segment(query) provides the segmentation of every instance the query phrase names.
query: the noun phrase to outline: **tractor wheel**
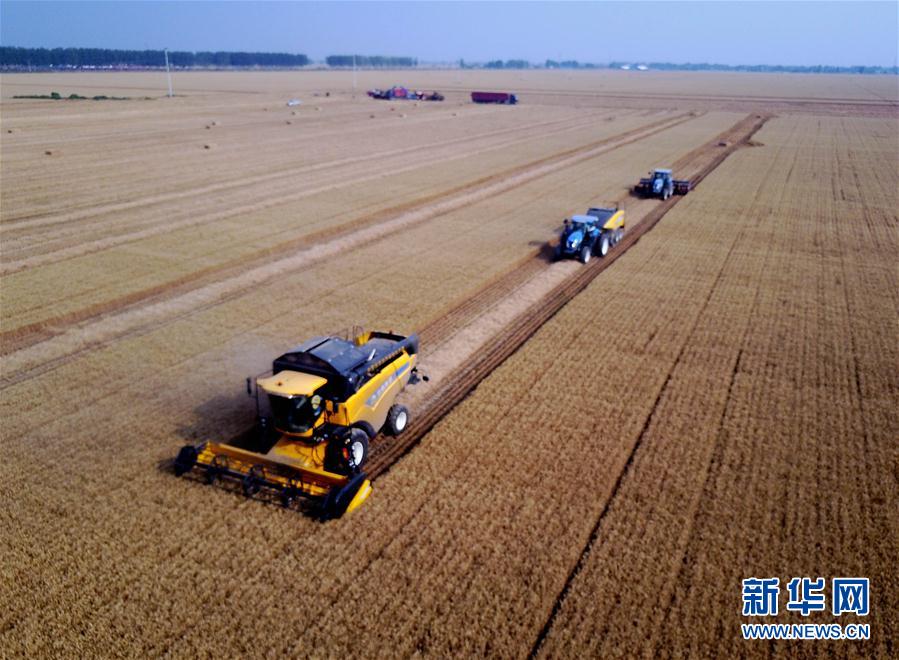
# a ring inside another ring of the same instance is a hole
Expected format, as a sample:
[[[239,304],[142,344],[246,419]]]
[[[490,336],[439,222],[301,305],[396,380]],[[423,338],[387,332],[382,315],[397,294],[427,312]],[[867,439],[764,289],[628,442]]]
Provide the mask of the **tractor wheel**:
[[[396,436],[403,432],[408,425],[409,417],[408,409],[404,406],[395,403],[388,412],[385,428],[388,434]]]
[[[554,248],[552,256],[552,261],[558,261],[562,259],[562,248],[561,243]]]
[[[610,249],[610,239],[609,234],[604,232],[599,240],[599,248],[598,252],[600,257],[605,257],[608,253]]]
[[[623,238],[624,234],[624,228],[622,227],[623,228],[618,228],[615,232],[615,242],[616,246]]]
[[[586,264],[590,261],[592,249],[588,246],[583,246],[580,251],[579,259],[581,263]]]
[[[663,201],[667,201],[670,196],[670,194],[668,190],[667,189],[663,192],[663,196],[662,197]]]

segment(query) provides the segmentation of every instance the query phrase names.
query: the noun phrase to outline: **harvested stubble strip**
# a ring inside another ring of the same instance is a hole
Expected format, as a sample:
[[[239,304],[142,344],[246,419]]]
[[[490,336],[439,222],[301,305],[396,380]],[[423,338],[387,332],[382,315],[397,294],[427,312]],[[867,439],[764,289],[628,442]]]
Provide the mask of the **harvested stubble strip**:
[[[888,657],[899,627],[896,566],[899,561],[899,494],[894,480],[899,358],[894,327],[899,308],[894,265],[897,242],[884,243],[884,227],[899,223],[899,155],[872,138],[877,131],[897,129],[877,120],[793,119],[773,120],[758,137],[767,148],[746,150],[715,172],[705,187],[670,214],[671,223],[685,223],[698,216],[708,218],[735,242],[719,283],[665,389],[651,423],[550,628],[541,652],[552,657],[580,654],[608,656],[623,648],[671,657],[797,652],[790,644],[748,648],[741,638],[740,580],[754,576],[779,577],[783,584],[794,576],[819,576],[830,577],[867,576],[872,584],[871,614],[864,619],[840,617],[838,623],[870,623],[872,640],[839,647],[847,655]],[[784,612],[776,623],[834,623],[829,612],[807,618]],[[813,180],[795,162],[807,162],[820,175]],[[695,253],[705,245],[691,239]]]

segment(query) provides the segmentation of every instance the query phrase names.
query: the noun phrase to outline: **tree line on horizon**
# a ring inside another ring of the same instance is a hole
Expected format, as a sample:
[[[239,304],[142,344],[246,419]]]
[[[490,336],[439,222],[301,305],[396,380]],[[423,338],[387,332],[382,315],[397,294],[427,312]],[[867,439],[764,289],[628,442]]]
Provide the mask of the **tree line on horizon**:
[[[372,56],[354,55],[350,55],[331,55],[326,57],[325,61],[328,66],[335,67],[351,67],[402,68],[414,67],[418,65],[418,58],[403,56]]]
[[[0,47],[0,66],[11,68],[34,68],[131,67],[165,67],[165,52],[161,50],[129,50],[90,48],[40,48]],[[207,52],[169,51],[168,58],[171,66],[178,68],[205,67],[291,67],[304,66],[310,63],[309,58],[303,54],[255,52],[231,52],[227,51]]]
[[[165,53],[161,50],[131,50],[88,48],[42,48],[0,47],[0,66],[7,68],[47,68],[126,67],[156,68],[165,66]],[[235,67],[303,67],[313,62],[304,54],[218,51],[210,52],[169,51],[168,56],[170,65],[177,68],[208,67],[220,68]],[[373,56],[355,55],[355,65],[361,67],[398,68],[418,66],[418,59],[413,57]],[[354,55],[332,55],[325,58],[328,66],[341,67],[354,65]]]

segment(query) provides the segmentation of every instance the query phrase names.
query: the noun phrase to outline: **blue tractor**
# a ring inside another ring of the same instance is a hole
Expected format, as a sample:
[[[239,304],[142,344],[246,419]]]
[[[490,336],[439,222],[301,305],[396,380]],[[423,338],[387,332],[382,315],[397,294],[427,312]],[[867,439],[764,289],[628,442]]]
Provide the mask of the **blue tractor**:
[[[591,208],[585,215],[574,215],[564,221],[559,244],[556,248],[555,255],[556,260],[568,257],[576,257],[585,265],[594,253],[603,258],[614,245],[620,241],[624,234],[624,211],[616,207],[610,208]]]
[[[691,181],[687,180],[679,180],[673,179],[672,169],[656,169],[646,178],[641,178],[634,191],[638,196],[645,197],[655,197],[666,200],[674,194],[683,195],[687,194],[691,188]]]

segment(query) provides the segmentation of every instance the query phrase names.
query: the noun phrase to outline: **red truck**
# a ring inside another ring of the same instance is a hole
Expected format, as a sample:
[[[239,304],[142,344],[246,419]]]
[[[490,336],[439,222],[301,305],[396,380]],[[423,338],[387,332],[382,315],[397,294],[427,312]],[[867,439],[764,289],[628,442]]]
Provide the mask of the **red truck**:
[[[517,95],[504,92],[483,92],[477,91],[471,93],[472,102],[477,103],[517,104]]]

